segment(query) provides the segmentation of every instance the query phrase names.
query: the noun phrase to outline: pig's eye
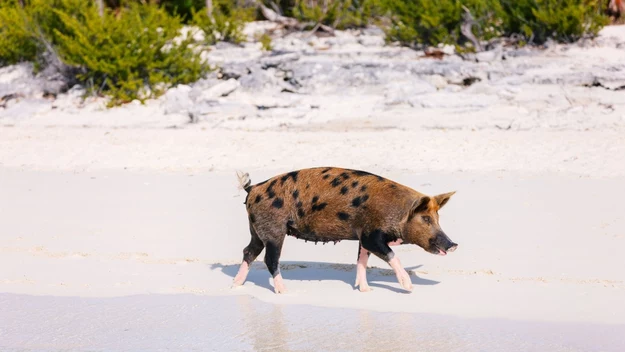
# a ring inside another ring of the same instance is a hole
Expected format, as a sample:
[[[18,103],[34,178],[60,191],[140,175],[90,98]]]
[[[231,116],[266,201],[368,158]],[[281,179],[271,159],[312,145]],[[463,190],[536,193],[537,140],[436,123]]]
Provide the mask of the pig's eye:
[[[431,217],[427,216],[423,216],[422,218],[425,223],[430,224],[431,224]]]

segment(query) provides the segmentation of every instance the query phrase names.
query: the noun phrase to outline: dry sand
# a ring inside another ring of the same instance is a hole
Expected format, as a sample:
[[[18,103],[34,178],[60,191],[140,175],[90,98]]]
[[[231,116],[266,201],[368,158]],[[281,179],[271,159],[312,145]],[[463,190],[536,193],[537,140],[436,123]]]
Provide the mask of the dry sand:
[[[269,275],[262,262],[254,263],[246,285],[233,290],[229,286],[241,260],[241,250],[249,240],[242,192],[236,190],[233,173],[164,174],[121,171],[76,172],[5,170],[0,172],[2,183],[0,202],[2,244],[0,251],[0,311],[7,319],[0,327],[4,348],[123,350],[196,347],[217,350],[256,350],[276,346],[276,340],[257,332],[268,324],[271,334],[282,334],[282,350],[330,350],[391,349],[385,341],[401,340],[392,346],[403,349],[420,342],[424,350],[490,351],[494,350],[537,351],[548,347],[555,351],[620,351],[625,345],[624,271],[625,219],[618,200],[625,196],[624,178],[597,179],[547,176],[497,177],[459,173],[454,175],[390,173],[393,179],[428,193],[459,190],[441,214],[441,224],[452,239],[460,244],[459,250],[445,257],[432,256],[414,245],[397,247],[398,256],[413,275],[414,292],[402,292],[391,269],[375,257],[370,262],[369,277],[373,292],[361,293],[353,288],[357,245],[353,241],[321,246],[287,237],[282,258],[282,270],[289,294],[274,295]],[[246,300],[248,308],[266,313],[247,313],[237,300],[215,300],[215,296],[242,296],[277,305],[273,308]],[[307,331],[341,341],[338,346],[299,335]],[[178,344],[144,340],[158,331]],[[269,311],[286,310],[286,322],[280,324]],[[260,181],[277,171],[252,172],[253,180]],[[110,338],[123,325],[129,331],[117,342]],[[362,341],[360,333],[368,332],[385,338]],[[208,326],[203,338],[197,328]],[[306,320],[296,327],[288,322]],[[379,326],[389,318],[390,325]]]

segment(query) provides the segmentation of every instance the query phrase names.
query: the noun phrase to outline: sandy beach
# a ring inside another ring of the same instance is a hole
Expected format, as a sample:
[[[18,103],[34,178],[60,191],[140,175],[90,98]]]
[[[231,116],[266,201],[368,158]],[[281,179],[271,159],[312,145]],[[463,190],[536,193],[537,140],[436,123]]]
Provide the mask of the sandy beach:
[[[616,351],[622,349],[625,311],[622,302],[625,278],[622,269],[625,221],[617,200],[625,194],[623,178],[603,179],[548,177],[488,177],[481,175],[394,175],[394,179],[428,193],[458,188],[457,198],[441,213],[441,224],[461,248],[447,257],[432,256],[414,245],[396,249],[415,286],[413,293],[402,292],[390,267],[375,257],[370,260],[369,278],[373,291],[364,294],[353,288],[357,245],[347,241],[334,245],[316,245],[288,237],[280,264],[289,294],[274,295],[269,274],[261,261],[254,264],[245,286],[231,290],[230,284],[238,268],[242,249],[249,240],[242,194],[233,185],[234,175],[224,173],[194,174],[158,174],[122,172],[70,172],[3,170],[2,221],[1,311],[12,318],[0,326],[5,348],[59,349],[95,347],[99,350],[124,350],[126,346],[111,342],[94,326],[75,336],[70,331],[93,318],[113,330],[112,321],[127,321],[134,331],[121,340],[149,350],[160,344],[143,341],[144,319],[152,320],[160,313],[167,322],[173,305],[207,310],[205,317],[192,308],[176,310],[173,325],[185,326],[233,324],[227,317],[242,309],[237,300],[227,300],[222,313],[209,314],[223,297],[254,297],[246,304],[260,310],[285,309],[292,320],[314,307],[336,321],[335,334],[345,328],[344,308],[348,315],[370,314],[373,320],[392,319],[391,327],[385,325],[380,334],[411,336],[396,346],[408,346],[424,333],[428,321],[452,336],[451,340],[426,342],[422,350],[468,350],[450,343],[486,340],[487,351],[525,341],[516,351],[539,350],[549,341],[558,350],[593,350]],[[268,338],[252,348],[233,329],[222,329],[206,335],[223,337],[220,343],[191,334],[187,346],[250,350],[270,347],[276,341]],[[333,349],[324,343],[307,345],[287,328],[284,350]],[[341,345],[344,350],[386,348],[384,342],[365,343],[352,333],[348,333],[350,344]],[[52,339],[43,320],[57,321],[64,316],[59,338]],[[238,318],[242,322],[260,319],[275,327],[271,317],[250,313]],[[135,307],[138,317],[126,320],[123,305]],[[47,306],[46,310],[28,313],[32,304]],[[506,333],[493,337],[489,331],[495,325]],[[253,177],[261,181],[272,172],[254,172]],[[100,318],[99,310],[105,310],[118,318]],[[515,334],[519,324],[527,327],[522,338]],[[303,326],[325,330],[309,320]],[[167,335],[168,325],[153,321]],[[575,333],[583,330],[588,339],[580,340]],[[592,199],[592,207],[580,206],[584,201]],[[548,333],[536,327],[550,326]]]
[[[623,50],[625,29],[607,26],[595,42],[506,54],[507,60],[462,61],[452,55],[442,60],[420,59],[409,49],[382,46],[373,34],[338,33],[336,38],[315,38],[312,45],[295,36],[276,42],[277,49],[292,51],[277,58],[261,56],[253,45],[214,48],[208,59],[225,63],[229,76],[247,64],[251,73],[232,80],[216,76],[192,86],[173,89],[157,100],[104,110],[99,99],[80,100],[75,90],[51,100],[42,98],[22,65],[0,69],[0,95],[18,89],[21,95],[0,108],[0,351],[272,350],[285,351],[339,350],[496,351],[623,351],[625,347],[625,216],[621,202],[625,195],[625,107]],[[358,243],[315,244],[287,237],[280,264],[288,294],[276,295],[261,255],[253,265],[246,284],[235,289],[230,287],[249,237],[243,191],[237,189],[236,170],[248,171],[254,184],[285,171],[316,166],[336,166],[371,171],[427,194],[458,191],[440,213],[440,224],[460,248],[444,257],[434,256],[411,244],[395,249],[415,286],[412,294],[402,291],[390,266],[373,256],[367,274],[373,291],[361,294],[354,286]],[[302,87],[297,93],[285,93],[281,73],[293,71]],[[482,80],[468,86],[456,83],[474,75]]]

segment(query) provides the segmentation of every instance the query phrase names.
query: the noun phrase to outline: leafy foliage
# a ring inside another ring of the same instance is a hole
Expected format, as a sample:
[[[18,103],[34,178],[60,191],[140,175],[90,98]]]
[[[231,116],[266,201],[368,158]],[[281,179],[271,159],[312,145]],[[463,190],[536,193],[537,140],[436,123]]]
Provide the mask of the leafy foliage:
[[[79,77],[83,81],[88,82],[91,89],[98,92],[105,90],[111,97],[111,105],[118,104],[137,99],[142,100],[160,95],[165,88],[178,84],[190,83],[200,78],[208,69],[191,47],[192,37],[177,38],[181,25],[180,18],[168,15],[161,7],[132,3],[115,14],[108,9],[101,18],[95,6],[88,6],[76,17],[60,9],[52,10],[64,24],[65,29],[54,29],[54,36],[60,55],[64,62],[70,65],[84,67],[86,72]]]
[[[440,43],[461,44],[467,40],[460,34],[460,27],[463,22],[463,6],[469,10],[474,19],[473,34],[480,40],[487,40],[502,35],[522,34],[528,42],[542,43],[549,38],[567,42],[576,40],[584,36],[595,36],[601,28],[608,23],[607,17],[603,14],[598,0],[424,0],[381,0],[386,8],[393,14],[391,24],[387,29],[390,38],[408,45],[421,44],[434,45]]]
[[[22,61],[35,61],[39,52],[38,42],[35,40],[33,31],[30,28],[30,21],[25,11],[19,7],[15,6],[0,5],[0,66],[4,64],[13,64]]]
[[[560,41],[567,42],[575,41],[586,35],[595,36],[604,25],[608,24],[609,20],[601,10],[602,2],[595,0],[501,0],[506,14],[506,34],[516,33],[523,35],[530,42],[542,43],[550,38]]]

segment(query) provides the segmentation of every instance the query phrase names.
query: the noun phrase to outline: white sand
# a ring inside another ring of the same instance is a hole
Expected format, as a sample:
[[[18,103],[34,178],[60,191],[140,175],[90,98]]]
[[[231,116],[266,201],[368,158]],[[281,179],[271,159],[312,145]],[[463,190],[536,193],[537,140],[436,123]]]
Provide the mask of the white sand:
[[[446,314],[467,317],[490,317],[532,320],[625,324],[625,310],[622,303],[625,278],[621,253],[625,246],[625,220],[618,200],[625,196],[624,179],[602,180],[550,178],[504,179],[465,175],[452,177],[395,175],[395,179],[427,193],[435,193],[455,189],[459,192],[441,213],[441,224],[450,237],[460,245],[459,250],[445,257],[432,256],[415,246],[400,246],[397,251],[403,264],[412,270],[415,289],[411,295],[401,292],[394,276],[387,266],[376,258],[369,264],[381,268],[369,271],[372,293],[361,293],[353,289],[357,248],[355,241],[323,246],[288,238],[282,255],[283,273],[290,293],[281,297],[273,293],[264,264],[254,265],[246,286],[232,290],[229,286],[249,239],[243,197],[233,186],[234,178],[230,174],[184,175],[138,175],[120,172],[66,173],[4,171],[0,208],[3,214],[0,277],[0,291],[41,295],[101,297],[151,293],[217,295],[249,294],[271,303],[293,303],[378,310]],[[251,176],[260,182],[269,173],[255,173]]]

